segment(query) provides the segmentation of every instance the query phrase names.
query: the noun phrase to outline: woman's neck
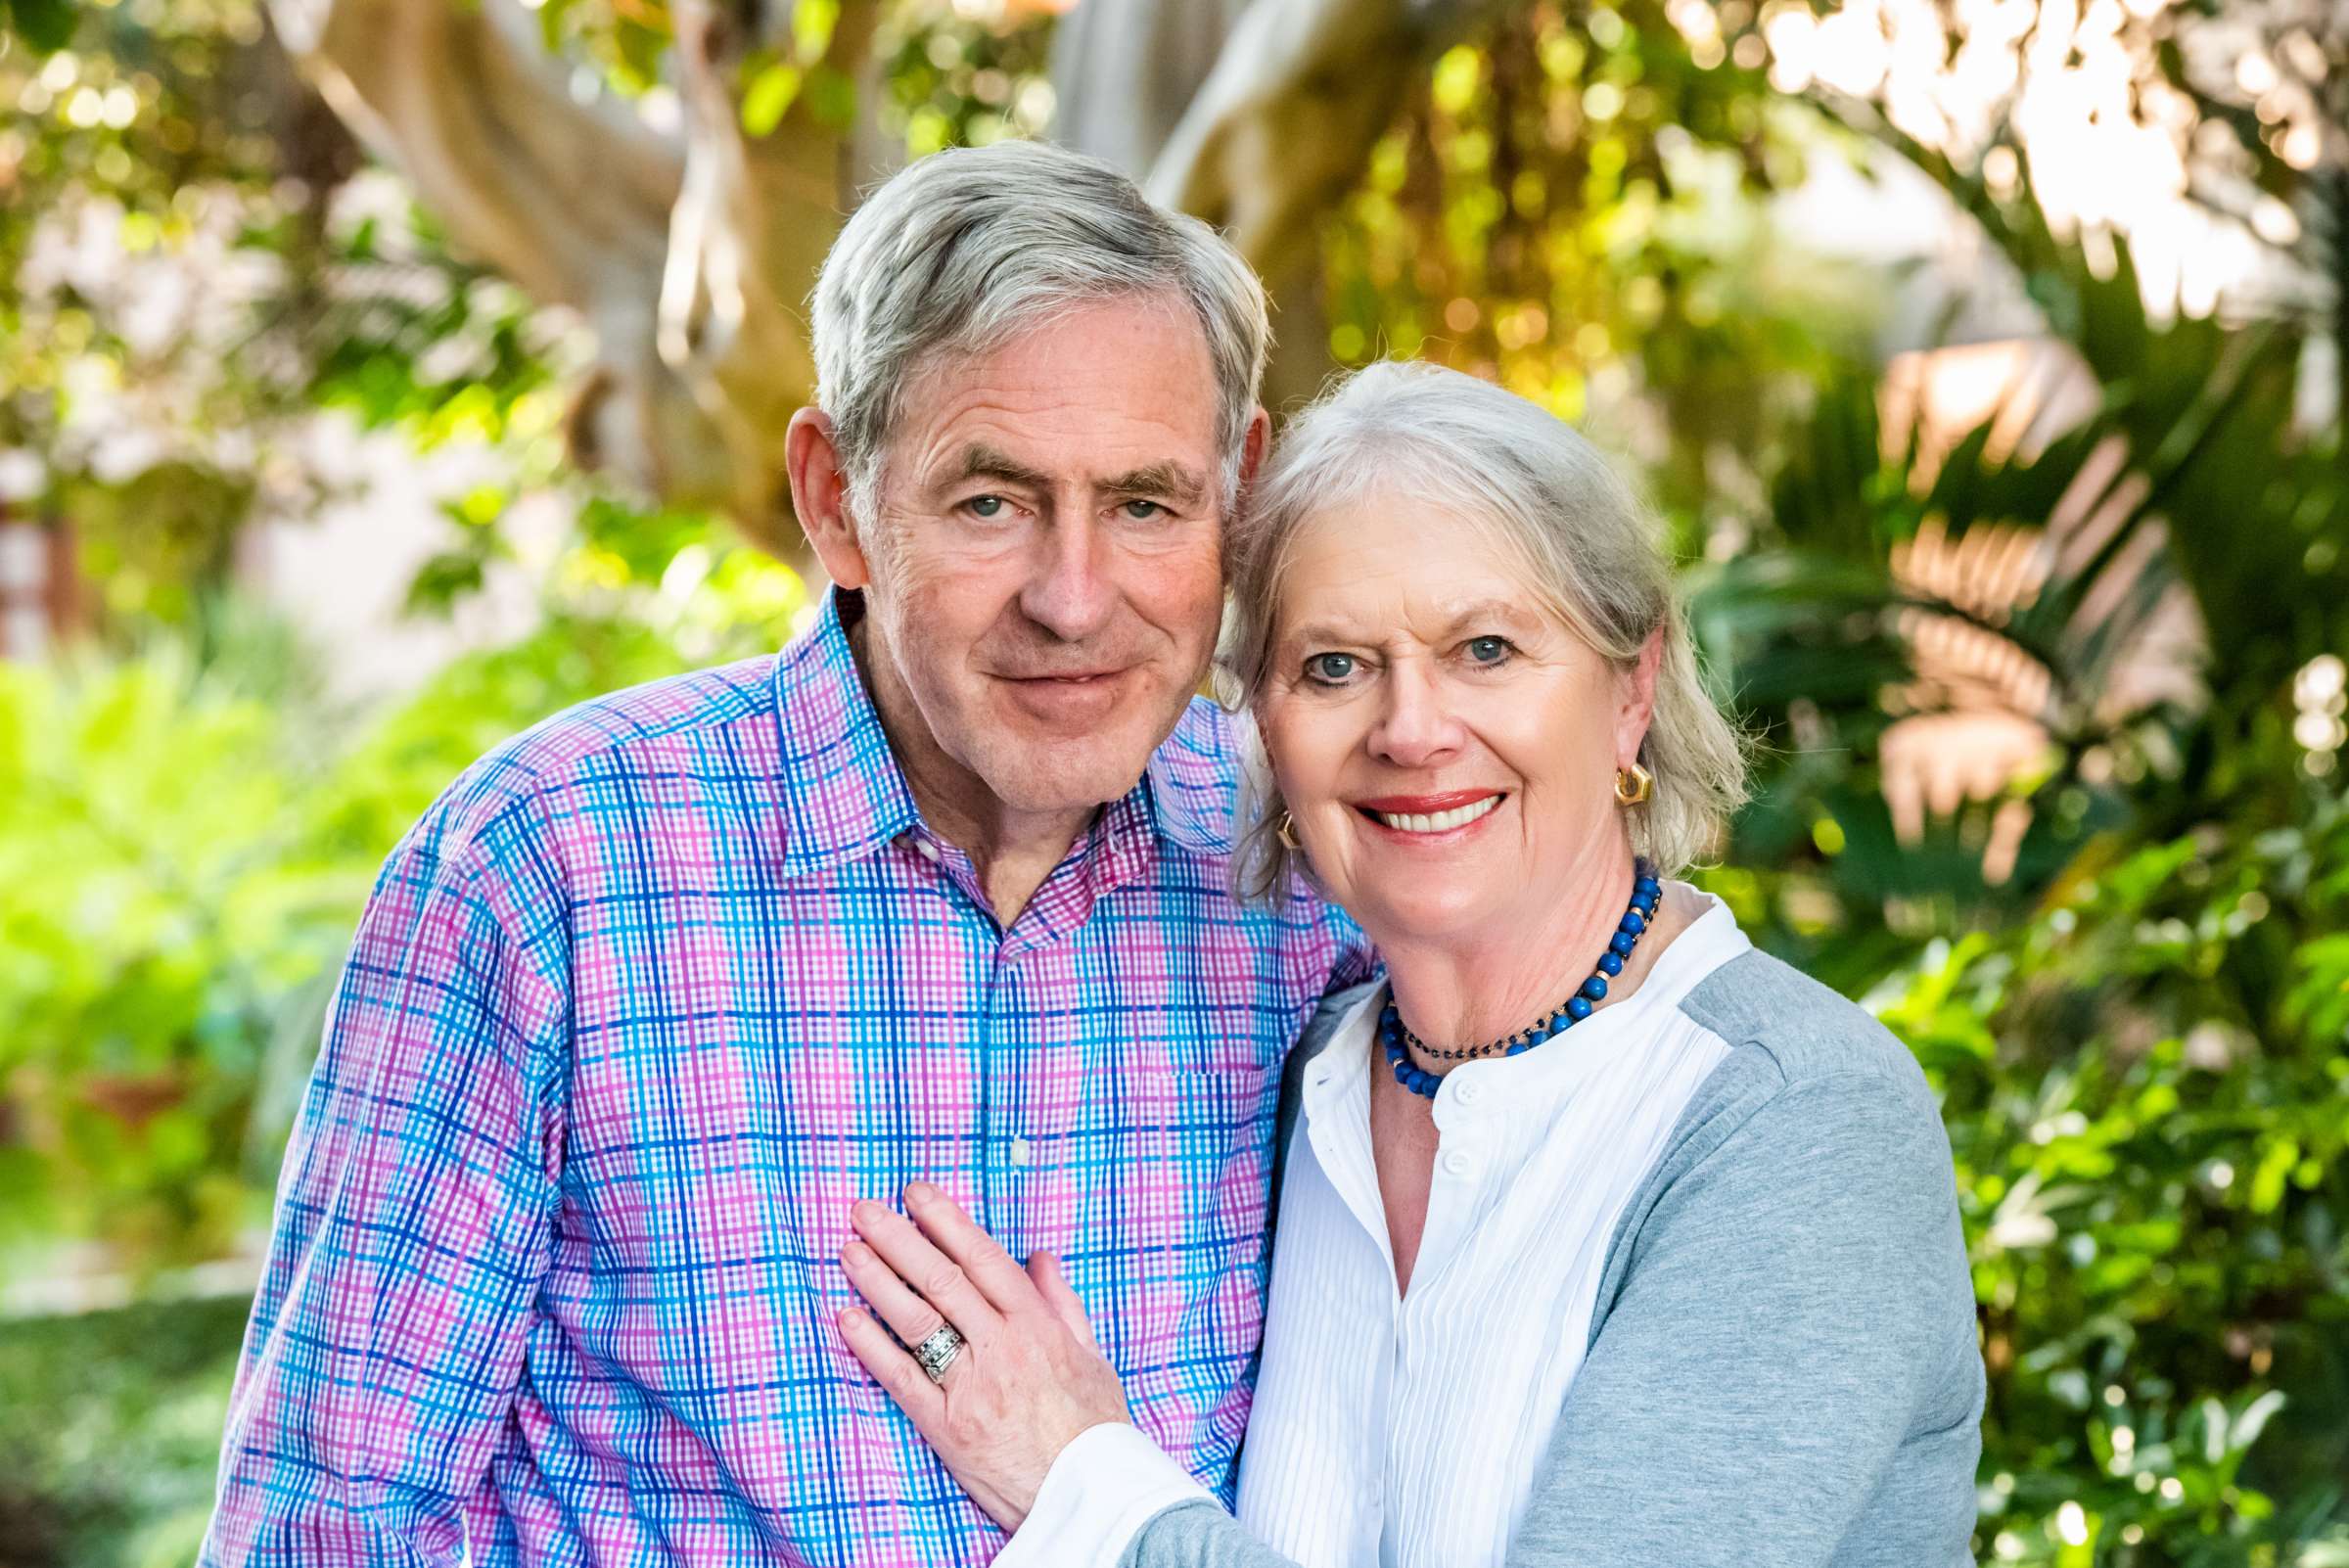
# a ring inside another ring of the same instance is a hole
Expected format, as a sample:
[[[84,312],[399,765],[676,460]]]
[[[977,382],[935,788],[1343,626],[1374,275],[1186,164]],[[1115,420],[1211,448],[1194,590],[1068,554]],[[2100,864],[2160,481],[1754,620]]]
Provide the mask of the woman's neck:
[[[1387,965],[1397,1006],[1407,1028],[1432,1046],[1458,1049],[1495,1040],[1543,1019],[1564,1003],[1592,972],[1621,920],[1633,891],[1634,863],[1629,849],[1617,842],[1600,848],[1577,862],[1542,905],[1523,918],[1513,915],[1471,934],[1435,939],[1370,933]],[[1628,994],[1648,965],[1639,961],[1611,984],[1609,1001]],[[1643,937],[1634,959],[1652,961],[1650,937]]]

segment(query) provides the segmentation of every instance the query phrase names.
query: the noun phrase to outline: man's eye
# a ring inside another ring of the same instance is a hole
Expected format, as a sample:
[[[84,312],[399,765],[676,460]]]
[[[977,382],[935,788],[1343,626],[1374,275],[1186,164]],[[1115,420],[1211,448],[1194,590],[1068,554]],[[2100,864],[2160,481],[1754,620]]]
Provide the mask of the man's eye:
[[[1152,500],[1136,499],[1123,503],[1123,509],[1128,518],[1137,521],[1146,521],[1165,514],[1166,509],[1162,504]]]
[[[965,503],[972,514],[982,519],[990,520],[1000,516],[1007,504],[1003,497],[990,494],[975,497]]]
[[[1497,636],[1486,636],[1472,639],[1466,644],[1467,654],[1473,662],[1483,665],[1496,665],[1504,661],[1511,650],[1507,639]]]
[[[1354,673],[1357,664],[1355,657],[1344,653],[1323,653],[1310,657],[1306,662],[1306,672],[1310,678],[1324,684],[1342,683]]]

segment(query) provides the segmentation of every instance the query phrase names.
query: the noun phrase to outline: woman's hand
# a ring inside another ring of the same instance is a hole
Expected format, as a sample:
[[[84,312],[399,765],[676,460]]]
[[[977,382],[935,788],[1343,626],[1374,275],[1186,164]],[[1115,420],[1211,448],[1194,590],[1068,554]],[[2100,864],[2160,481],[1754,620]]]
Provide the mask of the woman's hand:
[[[861,1242],[849,1242],[841,1257],[850,1278],[880,1319],[852,1308],[839,1314],[839,1326],[852,1351],[901,1407],[975,1501],[1008,1532],[1025,1520],[1052,1463],[1070,1441],[1093,1425],[1130,1420],[1118,1376],[1100,1353],[1081,1305],[1050,1253],[1036,1253],[1025,1271],[945,1194],[918,1181],[906,1187],[905,1202],[913,1223],[876,1203],[860,1202],[851,1214]],[[936,1383],[904,1348],[922,1344],[943,1322],[963,1336],[962,1349]]]

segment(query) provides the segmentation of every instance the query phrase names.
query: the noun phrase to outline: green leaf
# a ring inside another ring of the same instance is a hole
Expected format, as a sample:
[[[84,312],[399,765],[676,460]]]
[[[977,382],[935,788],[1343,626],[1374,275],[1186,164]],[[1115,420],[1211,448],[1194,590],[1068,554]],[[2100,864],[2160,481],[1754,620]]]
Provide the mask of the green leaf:
[[[755,73],[744,93],[740,109],[742,126],[746,133],[755,137],[763,137],[774,131],[798,96],[803,80],[802,70],[795,65],[780,61]]]
[[[7,10],[9,24],[19,36],[36,52],[47,54],[64,48],[71,38],[76,21],[71,0],[0,0]]]

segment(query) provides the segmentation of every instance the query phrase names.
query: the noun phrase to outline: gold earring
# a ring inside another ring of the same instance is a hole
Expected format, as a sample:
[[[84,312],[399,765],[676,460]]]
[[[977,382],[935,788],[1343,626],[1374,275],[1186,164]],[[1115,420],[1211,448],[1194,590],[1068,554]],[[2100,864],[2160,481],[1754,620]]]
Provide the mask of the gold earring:
[[[1627,807],[1639,805],[1647,801],[1651,794],[1654,781],[1652,773],[1635,761],[1628,768],[1618,768],[1615,779],[1614,792],[1617,802]]]
[[[1292,853],[1301,853],[1302,847],[1293,835],[1294,820],[1292,813],[1284,810],[1275,830],[1277,839]]]

